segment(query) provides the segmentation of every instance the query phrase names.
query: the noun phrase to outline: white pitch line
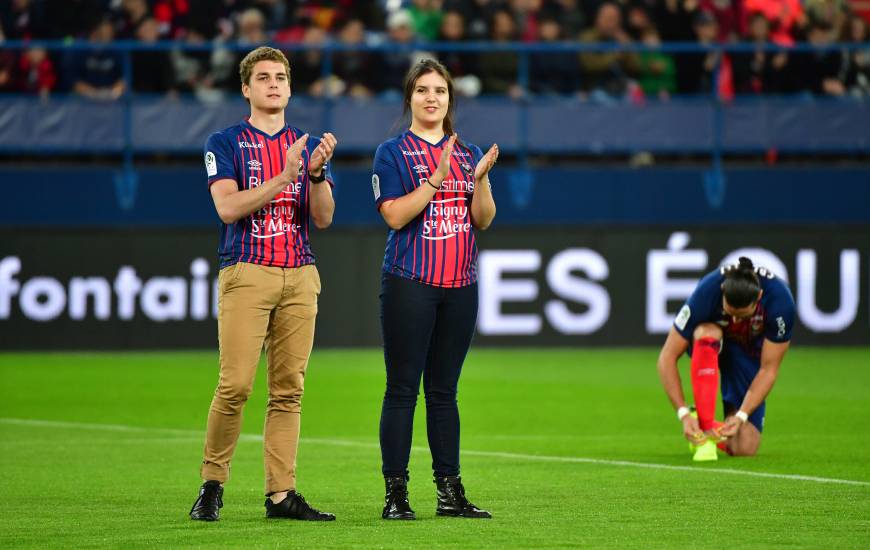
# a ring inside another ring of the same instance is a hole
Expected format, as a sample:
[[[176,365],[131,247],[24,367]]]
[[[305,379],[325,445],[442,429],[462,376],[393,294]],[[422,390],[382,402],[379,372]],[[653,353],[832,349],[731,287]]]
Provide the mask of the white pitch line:
[[[596,464],[605,465],[692,472],[709,472],[756,477],[780,479],[861,486],[870,486],[870,482],[865,481],[830,478],[792,474],[781,474],[730,469],[724,468],[695,467],[605,459],[600,459],[581,457],[567,457],[523,454],[503,452],[473,451],[461,451],[465,454],[476,456],[535,461]]]
[[[462,450],[463,455],[526,461],[591,464],[701,473],[716,473],[743,476],[857,486],[868,487],[870,482],[794,474],[782,474],[720,468],[682,466],[674,465],[582,457],[539,455],[492,451]],[[125,425],[87,423],[13,418],[0,418],[0,424],[54,428],[65,428],[136,433],[153,433],[170,434],[187,437],[204,435],[202,431],[164,428],[154,428]],[[366,442],[338,439],[312,438],[301,438],[305,443],[351,447],[378,448],[379,444]],[[240,441],[261,442],[263,436],[254,434],[240,434]],[[430,452],[426,447],[412,447],[414,452]]]

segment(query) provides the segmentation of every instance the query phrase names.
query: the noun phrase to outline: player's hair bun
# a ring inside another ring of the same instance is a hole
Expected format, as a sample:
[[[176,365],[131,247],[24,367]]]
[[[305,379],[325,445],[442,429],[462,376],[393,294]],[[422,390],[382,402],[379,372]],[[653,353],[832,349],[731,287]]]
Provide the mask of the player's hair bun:
[[[736,266],[732,265],[730,268],[723,271],[725,278],[722,285],[723,294],[726,300],[731,306],[739,308],[747,307],[757,300],[760,289],[760,282],[752,262],[748,257],[740,257]]]

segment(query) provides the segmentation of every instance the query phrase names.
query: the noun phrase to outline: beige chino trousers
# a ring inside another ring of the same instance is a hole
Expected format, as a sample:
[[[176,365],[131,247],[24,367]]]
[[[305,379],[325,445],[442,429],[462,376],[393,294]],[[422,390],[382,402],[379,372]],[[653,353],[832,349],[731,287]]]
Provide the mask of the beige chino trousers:
[[[267,494],[296,489],[295,473],[304,377],[313,344],[318,297],[321,289],[319,274],[314,264],[291,269],[239,262],[220,271],[218,279],[218,333],[220,357],[220,379],[210,407],[201,476],[205,480],[226,481],[229,476],[230,464],[241,429],[242,410],[251,392],[261,352],[265,344],[267,362],[268,398],[264,435],[265,490]]]

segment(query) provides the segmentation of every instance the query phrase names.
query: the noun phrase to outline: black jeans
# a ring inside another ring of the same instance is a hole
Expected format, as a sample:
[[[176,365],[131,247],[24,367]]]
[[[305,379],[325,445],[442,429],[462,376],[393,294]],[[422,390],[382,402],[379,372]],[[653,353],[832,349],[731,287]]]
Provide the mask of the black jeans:
[[[380,440],[382,456],[382,469],[384,476],[407,476],[412,437],[414,411],[422,375],[426,405],[427,432],[435,476],[459,475],[459,417],[456,396],[460,372],[474,332],[478,307],[477,284],[459,288],[440,288],[384,273],[381,294],[381,321],[387,381],[380,423]]]

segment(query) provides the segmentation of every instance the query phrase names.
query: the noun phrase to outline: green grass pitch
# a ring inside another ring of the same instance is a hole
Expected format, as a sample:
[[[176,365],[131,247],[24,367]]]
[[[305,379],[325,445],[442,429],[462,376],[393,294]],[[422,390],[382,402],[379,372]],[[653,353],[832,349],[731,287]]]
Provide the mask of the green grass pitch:
[[[870,538],[870,348],[794,348],[788,354],[768,405],[766,430],[759,456],[738,459],[722,456],[717,463],[693,465],[673,412],[657,382],[655,349],[607,350],[473,350],[466,362],[458,393],[462,420],[463,477],[471,500],[495,514],[491,521],[436,517],[421,397],[417,411],[409,497],[419,519],[414,522],[385,522],[379,518],[383,496],[377,435],[384,374],[379,350],[314,351],[307,376],[298,471],[299,489],[314,506],[338,514],[337,522],[318,524],[264,519],[261,435],[265,400],[264,370],[262,366],[249,403],[219,523],[195,523],[186,518],[199,486],[198,472],[206,414],[217,378],[216,353],[0,354],[0,548],[27,547],[391,548],[762,547],[868,548]]]

